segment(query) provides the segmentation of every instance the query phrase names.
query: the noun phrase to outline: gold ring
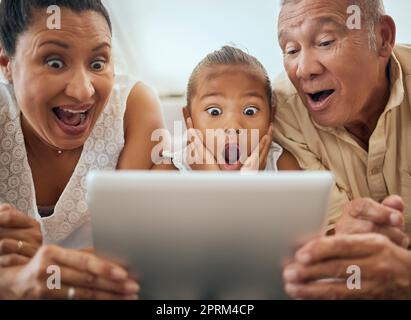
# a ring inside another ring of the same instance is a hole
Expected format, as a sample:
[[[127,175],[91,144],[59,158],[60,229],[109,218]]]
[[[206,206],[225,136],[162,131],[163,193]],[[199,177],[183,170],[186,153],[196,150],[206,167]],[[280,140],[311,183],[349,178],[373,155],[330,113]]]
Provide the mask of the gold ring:
[[[23,241],[18,241],[17,246],[17,250],[19,254],[22,250],[24,244]]]

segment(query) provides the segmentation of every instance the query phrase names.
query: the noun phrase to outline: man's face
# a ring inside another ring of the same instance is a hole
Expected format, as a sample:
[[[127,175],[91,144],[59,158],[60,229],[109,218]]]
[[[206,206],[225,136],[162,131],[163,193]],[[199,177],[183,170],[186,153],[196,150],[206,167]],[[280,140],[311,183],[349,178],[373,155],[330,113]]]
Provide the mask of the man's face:
[[[373,95],[381,86],[381,72],[385,72],[377,51],[370,49],[368,35],[363,21],[361,30],[351,30],[347,28],[349,2],[345,0],[332,1],[324,0],[303,0],[284,5],[281,11],[279,19],[279,42],[284,54],[284,66],[291,81],[296,88],[314,121],[320,125],[331,127],[345,126],[355,124],[362,116],[373,102]]]

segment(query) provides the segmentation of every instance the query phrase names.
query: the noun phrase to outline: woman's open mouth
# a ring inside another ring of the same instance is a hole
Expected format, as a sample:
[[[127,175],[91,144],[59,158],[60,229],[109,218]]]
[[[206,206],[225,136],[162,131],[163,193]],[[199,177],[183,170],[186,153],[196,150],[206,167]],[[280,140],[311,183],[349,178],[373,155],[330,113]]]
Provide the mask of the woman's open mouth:
[[[54,107],[52,110],[55,116],[57,122],[59,126],[66,134],[73,135],[78,135],[84,133],[88,129],[91,122],[91,112],[93,105],[82,105],[80,106],[70,106]]]
[[[240,151],[238,144],[234,144],[230,143],[232,144],[226,144],[225,147],[223,154],[223,158],[225,162],[223,166],[225,170],[238,170],[241,168],[242,164],[240,161],[241,156]]]
[[[335,90],[334,89],[330,89],[328,90],[324,90],[313,93],[307,93],[308,101],[308,103],[310,107],[313,111],[317,112],[325,110],[328,106],[331,98],[335,92]]]

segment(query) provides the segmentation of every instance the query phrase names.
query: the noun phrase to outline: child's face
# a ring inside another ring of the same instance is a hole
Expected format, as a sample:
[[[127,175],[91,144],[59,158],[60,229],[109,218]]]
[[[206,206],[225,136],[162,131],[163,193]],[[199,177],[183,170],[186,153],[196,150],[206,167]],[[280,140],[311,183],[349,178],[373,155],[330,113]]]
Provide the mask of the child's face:
[[[214,137],[214,146],[206,145],[218,162],[221,170],[239,170],[244,162],[250,155],[258,142],[267,132],[272,118],[267,95],[265,78],[261,71],[242,66],[218,66],[202,70],[197,80],[196,90],[191,102],[191,116],[194,128],[200,130],[206,144],[206,129],[218,130],[222,133]],[[258,130],[258,141],[252,141],[252,129]],[[223,143],[216,143],[222,139]],[[242,142],[246,139],[246,143]]]

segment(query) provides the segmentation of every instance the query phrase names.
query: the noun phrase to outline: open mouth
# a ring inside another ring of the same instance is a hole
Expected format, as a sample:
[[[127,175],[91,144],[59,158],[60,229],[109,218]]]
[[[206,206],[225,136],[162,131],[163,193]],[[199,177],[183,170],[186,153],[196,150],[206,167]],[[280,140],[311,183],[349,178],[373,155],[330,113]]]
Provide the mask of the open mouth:
[[[316,103],[322,102],[324,101],[336,91],[332,89],[328,90],[325,90],[317,92],[312,94],[308,94],[312,101]]]
[[[56,118],[56,120],[62,130],[68,134],[80,134],[87,130],[88,126],[90,123],[92,105],[86,105],[88,106],[76,107],[54,107],[52,110]]]
[[[226,144],[223,153],[224,164],[224,168],[227,170],[239,170],[241,167],[240,156],[241,158],[240,149],[238,145],[239,144],[234,144],[230,143],[232,144]]]

